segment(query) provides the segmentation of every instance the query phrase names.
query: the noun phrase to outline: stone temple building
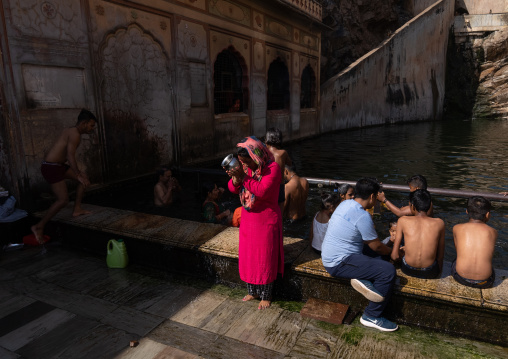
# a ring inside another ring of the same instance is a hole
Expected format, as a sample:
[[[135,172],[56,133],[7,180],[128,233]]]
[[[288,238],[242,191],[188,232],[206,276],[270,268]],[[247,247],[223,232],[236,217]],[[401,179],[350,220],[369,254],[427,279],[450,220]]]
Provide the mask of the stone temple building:
[[[310,0],[2,0],[0,9],[1,40],[0,102],[0,184],[18,197],[26,208],[32,195],[48,188],[39,171],[44,154],[64,127],[73,126],[81,109],[86,107],[97,115],[99,122],[95,134],[83,136],[77,162],[89,175],[92,182],[100,184],[152,173],[160,165],[189,164],[216,158],[232,151],[240,138],[252,134],[262,136],[269,127],[280,127],[286,139],[295,139],[319,133],[319,83],[322,9],[317,1]]]

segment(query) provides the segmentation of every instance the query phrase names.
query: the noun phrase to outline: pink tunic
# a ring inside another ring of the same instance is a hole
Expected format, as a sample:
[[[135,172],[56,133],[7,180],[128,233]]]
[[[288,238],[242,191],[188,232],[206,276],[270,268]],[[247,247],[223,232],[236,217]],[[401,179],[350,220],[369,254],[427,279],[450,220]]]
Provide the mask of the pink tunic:
[[[241,222],[239,233],[239,266],[240,278],[244,281],[251,284],[267,284],[273,282],[277,277],[277,273],[283,274],[284,264],[284,257],[282,235],[282,216],[277,202],[281,175],[280,168],[276,162],[273,162],[262,171],[262,180],[258,182],[249,176],[245,176],[243,186],[256,196],[254,210],[248,211],[242,207]],[[228,184],[229,190],[233,193],[239,193],[240,187],[235,187],[231,179]]]

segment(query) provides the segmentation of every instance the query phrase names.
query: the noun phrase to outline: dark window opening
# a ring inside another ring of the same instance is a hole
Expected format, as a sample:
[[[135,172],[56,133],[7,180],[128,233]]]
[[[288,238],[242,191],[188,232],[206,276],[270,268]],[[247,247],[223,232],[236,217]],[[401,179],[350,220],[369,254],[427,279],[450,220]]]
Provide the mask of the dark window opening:
[[[245,94],[243,90],[244,85],[243,70],[242,66],[232,47],[223,51],[218,55],[214,65],[214,108],[215,114],[218,114],[232,112],[243,112],[245,100],[244,96]]]
[[[268,79],[267,83],[268,87],[267,96],[267,110],[276,110],[289,108],[290,93],[289,90],[289,74],[287,66],[283,63],[281,59],[279,57],[271,63],[268,72]]]
[[[307,108],[311,108],[315,107],[315,102],[316,94],[315,85],[316,81],[315,77],[314,72],[310,65],[307,65],[302,73],[301,82],[300,107],[301,109]]]

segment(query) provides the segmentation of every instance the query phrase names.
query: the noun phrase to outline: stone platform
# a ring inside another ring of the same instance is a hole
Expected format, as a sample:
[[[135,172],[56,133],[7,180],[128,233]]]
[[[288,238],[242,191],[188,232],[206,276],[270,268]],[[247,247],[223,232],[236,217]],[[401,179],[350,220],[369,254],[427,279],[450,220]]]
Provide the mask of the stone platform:
[[[53,239],[60,239],[71,246],[105,255],[108,239],[121,238],[125,240],[131,262],[174,272],[188,274],[233,286],[242,284],[238,274],[238,229],[218,225],[201,223],[111,208],[86,205],[94,213],[90,215],[73,218],[71,205],[60,212],[53,220],[55,227]],[[493,288],[483,290],[466,287],[456,283],[450,275],[450,263],[445,263],[441,279],[423,280],[406,276],[398,268],[396,288],[385,315],[399,323],[433,329],[463,337],[467,337],[497,344],[508,346],[508,333],[505,329],[508,317],[508,271],[496,270],[496,281]],[[298,238],[284,237],[285,263],[285,277],[278,280],[274,296],[294,300],[305,300],[314,298],[347,304],[357,310],[362,310],[368,302],[350,286],[349,281],[333,278],[325,271],[318,255],[312,251],[308,241]]]

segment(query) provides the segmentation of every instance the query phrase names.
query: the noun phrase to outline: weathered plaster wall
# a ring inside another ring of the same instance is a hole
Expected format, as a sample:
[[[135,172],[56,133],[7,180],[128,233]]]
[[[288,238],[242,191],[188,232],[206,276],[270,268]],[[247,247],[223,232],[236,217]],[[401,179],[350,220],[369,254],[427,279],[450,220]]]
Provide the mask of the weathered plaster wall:
[[[322,132],[345,128],[360,127],[379,124],[405,121],[436,120],[441,118],[444,93],[446,50],[450,26],[453,20],[454,6],[453,1],[444,0],[437,3],[401,28],[381,46],[367,54],[342,72],[322,85],[321,90],[321,108],[320,119]]]
[[[409,0],[408,3],[410,9],[415,16],[419,14],[427,8],[437,2],[435,1],[437,0]]]
[[[172,19],[167,17],[98,0],[92,0],[90,4],[90,18],[94,60],[103,120],[101,124],[105,151],[106,172],[108,179],[121,179],[150,172],[160,164],[169,163],[173,160],[173,131],[175,118],[172,97],[172,91],[174,84],[170,59],[172,40]]]
[[[83,106],[96,112],[88,44],[87,27],[80,0],[43,2],[34,0],[5,0],[2,4],[4,8],[5,22],[9,44],[7,63],[8,72],[12,77],[12,83],[7,84],[6,106],[9,110],[6,120],[13,124],[11,130],[20,132],[14,134],[12,148],[18,151],[12,175],[14,182],[21,185],[19,190],[26,193],[44,183],[40,174],[39,165],[44,155],[62,128],[74,125],[79,111]],[[77,155],[82,168],[86,168],[93,180],[97,181],[101,179],[101,172],[99,154],[95,136],[86,137]]]
[[[218,157],[234,148],[238,140],[247,135],[263,136],[267,127],[266,95],[267,49],[278,49],[286,55],[291,79],[291,104],[281,126],[287,128],[286,139],[293,139],[308,135],[308,130],[316,127],[319,98],[315,101],[315,111],[308,110],[302,121],[299,107],[301,64],[310,63],[314,71],[319,75],[320,31],[310,19],[293,12],[286,6],[270,1],[180,0],[51,0],[6,0],[1,3],[6,31],[1,33],[3,59],[7,62],[2,74],[2,89],[6,98],[0,132],[0,179],[20,185],[18,192],[32,194],[50,189],[38,171],[40,162],[60,131],[65,127],[74,125],[81,108],[87,108],[98,115],[99,125],[95,134],[84,136],[78,155],[79,166],[87,172],[94,184],[151,173],[159,166],[172,163],[188,164]],[[214,115],[213,97],[214,91],[213,77],[214,61],[219,52],[230,47],[240,56],[247,80],[247,102],[243,113]],[[5,73],[12,74],[12,80],[5,81]]]
[[[456,7],[466,9],[470,15],[479,14],[497,13],[501,13],[508,12],[508,0],[487,0],[489,1],[481,0],[456,0]]]

